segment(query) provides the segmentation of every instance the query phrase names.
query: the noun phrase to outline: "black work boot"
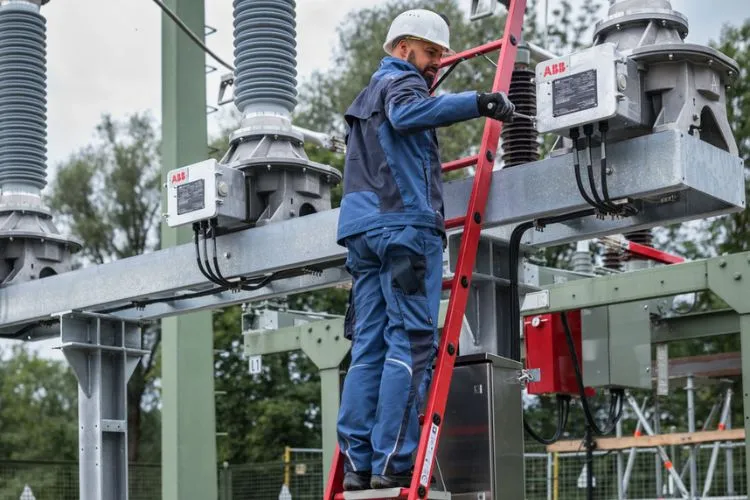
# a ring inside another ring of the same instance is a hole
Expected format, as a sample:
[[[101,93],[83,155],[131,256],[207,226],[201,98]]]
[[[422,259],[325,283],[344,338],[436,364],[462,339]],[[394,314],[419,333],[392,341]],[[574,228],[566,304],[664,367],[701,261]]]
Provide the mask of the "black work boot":
[[[412,475],[411,471],[406,473],[387,475],[373,475],[370,481],[370,485],[372,489],[386,489],[399,487],[402,488],[407,488],[411,485]]]
[[[398,474],[386,475],[373,475],[370,481],[370,487],[373,489],[386,489],[399,487],[402,488],[406,488],[410,487],[414,471],[412,470]],[[431,476],[431,484],[435,484],[435,477]]]
[[[343,487],[345,491],[356,491],[369,489],[371,476],[370,472],[357,472],[351,471],[344,474]]]

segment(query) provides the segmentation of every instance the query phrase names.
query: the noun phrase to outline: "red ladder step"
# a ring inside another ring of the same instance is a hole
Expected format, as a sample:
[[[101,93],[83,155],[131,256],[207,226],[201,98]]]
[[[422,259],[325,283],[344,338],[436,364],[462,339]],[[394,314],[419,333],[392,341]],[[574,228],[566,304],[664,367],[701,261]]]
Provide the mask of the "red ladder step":
[[[478,160],[478,155],[472,156],[449,162],[442,165],[442,172],[445,173],[469,167],[477,164]]]
[[[453,229],[464,225],[466,218],[466,216],[459,216],[461,217],[452,218],[445,221],[445,225],[446,229]]]
[[[339,493],[334,496],[335,500],[382,500],[386,499],[390,500],[403,499],[407,499],[409,491],[407,488],[394,488],[385,490],[369,490],[353,492]],[[450,500],[450,494],[446,492],[435,491],[429,491],[427,499],[444,500]]]
[[[448,67],[454,64],[459,63],[490,52],[501,49],[503,45],[503,39],[499,39],[467,50],[448,57],[441,60],[439,67],[442,68]]]

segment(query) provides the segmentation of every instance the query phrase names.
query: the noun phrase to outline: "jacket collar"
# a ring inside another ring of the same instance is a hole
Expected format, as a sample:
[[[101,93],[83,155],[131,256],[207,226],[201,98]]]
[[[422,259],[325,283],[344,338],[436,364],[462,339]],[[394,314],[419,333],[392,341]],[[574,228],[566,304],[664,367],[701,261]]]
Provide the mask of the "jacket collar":
[[[414,65],[407,61],[391,56],[387,56],[381,60],[380,67],[381,70],[390,70],[411,71],[415,72],[419,74],[418,69]]]

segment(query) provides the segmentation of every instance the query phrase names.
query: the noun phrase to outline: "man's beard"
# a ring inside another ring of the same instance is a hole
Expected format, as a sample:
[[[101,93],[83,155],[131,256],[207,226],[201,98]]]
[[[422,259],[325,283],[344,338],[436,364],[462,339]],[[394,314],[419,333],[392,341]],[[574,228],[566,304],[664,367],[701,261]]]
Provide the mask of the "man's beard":
[[[434,66],[429,66],[422,70],[420,72],[429,87],[431,87],[437,75],[438,67]],[[418,69],[415,52],[411,50],[407,57],[407,61]],[[433,75],[431,76],[427,75],[428,71],[432,71]]]

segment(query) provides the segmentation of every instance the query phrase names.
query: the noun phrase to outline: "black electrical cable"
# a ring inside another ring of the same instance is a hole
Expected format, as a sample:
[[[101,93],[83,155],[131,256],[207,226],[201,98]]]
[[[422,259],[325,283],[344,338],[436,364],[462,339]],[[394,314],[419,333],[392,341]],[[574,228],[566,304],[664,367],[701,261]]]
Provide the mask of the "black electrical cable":
[[[535,440],[545,445],[549,445],[554,443],[560,439],[567,425],[569,413],[569,407],[570,397],[566,395],[557,395],[557,425],[554,433],[551,438],[544,438],[539,435],[533,430],[525,418],[523,424],[527,433]]]
[[[432,86],[430,90],[430,94],[434,93],[437,89],[462,61],[463,60],[459,60],[451,65],[441,76],[436,83]]]
[[[521,239],[526,231],[536,225],[540,227],[588,216],[595,214],[594,210],[588,209],[586,210],[564,215],[542,219],[536,222],[531,221],[520,224],[512,231],[509,243],[509,271],[510,329],[511,334],[510,347],[510,355],[513,360],[520,361],[520,305],[518,299],[518,269]]]
[[[520,304],[518,298],[518,272],[521,240],[525,232],[536,225],[540,227],[583,217],[594,215],[595,211],[590,209],[574,213],[542,219],[536,222],[531,221],[520,224],[514,228],[509,241],[509,282],[510,336],[510,358],[520,362]],[[528,422],[524,418],[524,427],[526,431],[534,439],[544,444],[550,444],[558,440],[566,428],[569,411],[569,397],[562,407],[565,396],[558,395],[558,425],[552,438],[547,439],[540,436],[533,430]]]
[[[607,173],[607,168],[606,149],[607,139],[608,123],[605,121],[601,121],[599,125],[600,135],[601,133],[601,156],[600,171],[603,199],[608,206],[614,206],[611,201],[608,190]]]
[[[588,159],[587,164],[587,170],[589,181],[589,183],[595,203],[595,207],[603,214],[607,214],[611,212],[611,208],[604,204],[603,200],[599,195],[594,178],[593,167],[592,141],[593,131],[593,125],[588,124],[584,126],[584,133],[586,137],[586,146]]]
[[[234,67],[222,59],[206,46],[204,42],[179,18],[179,16],[160,0],[153,0],[172,21],[195,43],[205,52],[222,65],[233,72],[236,71]]]
[[[598,211],[602,210],[593,199],[588,194],[583,184],[580,166],[580,153],[578,145],[579,133],[578,128],[570,129],[570,136],[574,143],[575,160],[574,163],[574,172],[577,185],[579,192],[584,200]]]
[[[619,207],[612,202],[608,192],[607,179],[606,144],[606,133],[608,129],[608,123],[605,121],[599,123],[599,129],[601,133],[601,152],[600,171],[602,190],[603,195],[600,199],[595,183],[593,173],[592,145],[593,125],[588,125],[584,128],[587,135],[589,154],[590,157],[588,171],[591,188],[596,199],[606,212],[619,215],[624,213],[624,209]]]
[[[210,265],[207,246],[208,232],[208,221],[201,221],[201,227],[203,239],[203,260],[206,270],[210,276],[210,280],[215,283],[230,288],[236,287],[236,285],[217,275],[211,267]]]
[[[591,411],[587,399],[578,357],[575,347],[570,327],[567,318],[567,312],[560,315],[574,370],[583,408],[587,423],[591,426],[592,431],[599,435],[605,435],[611,433],[617,423],[622,416],[624,393],[623,389],[612,389],[610,397],[609,421],[604,429],[599,428]]]
[[[229,288],[228,284],[221,281],[212,273],[204,267],[201,258],[199,243],[200,223],[197,222],[193,224],[194,237],[194,241],[197,265],[202,275],[207,279],[213,283],[225,288]]]
[[[228,288],[224,287],[217,287],[201,291],[183,295],[160,298],[141,300],[135,300],[128,304],[96,312],[106,314],[123,311],[134,308],[142,308],[153,304],[175,302],[209,296],[228,291]]]
[[[255,291],[268,285],[273,279],[278,277],[278,273],[268,275],[263,277],[256,281],[241,278],[237,281],[232,282],[226,279],[221,272],[219,267],[217,245],[217,233],[218,221],[215,219],[211,219],[211,231],[213,247],[213,255],[212,257],[214,268],[211,272],[223,283],[228,287],[238,289],[244,291]],[[208,253],[204,248],[206,263],[208,267]],[[207,236],[206,228],[204,230],[204,247]]]

